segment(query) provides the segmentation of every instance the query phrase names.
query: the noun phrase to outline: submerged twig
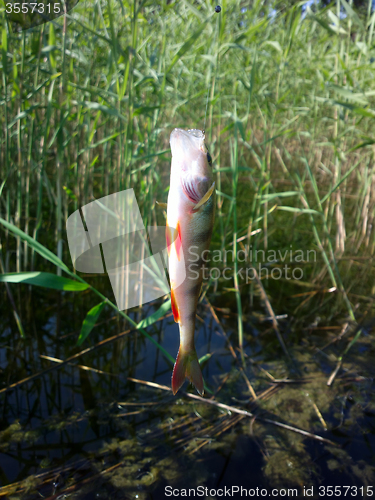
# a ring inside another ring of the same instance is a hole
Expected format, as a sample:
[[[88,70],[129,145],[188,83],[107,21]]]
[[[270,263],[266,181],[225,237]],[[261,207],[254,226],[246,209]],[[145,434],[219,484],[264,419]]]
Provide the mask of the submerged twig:
[[[256,416],[252,413],[246,410],[244,410],[218,402],[213,399],[206,399],[195,394],[183,392],[184,395],[192,399],[198,400],[203,403],[209,404],[228,411],[253,418],[255,417],[259,421],[280,427],[305,436],[325,443],[334,446],[339,446],[337,443],[317,435],[296,427],[273,420]],[[142,380],[128,377],[128,380],[148,386],[164,390],[171,392],[171,388],[169,387],[152,382]]]
[[[342,359],[339,359],[339,360],[334,370],[330,376],[327,382],[327,386],[331,386],[336,376],[342,365]]]
[[[321,351],[322,351],[332,344],[338,341],[348,332],[349,328],[349,322],[346,322],[343,326],[339,334],[335,338],[331,340],[318,350]]]
[[[312,401],[312,405],[319,419],[325,430],[329,429],[319,409],[315,403],[313,402]]]
[[[266,370],[261,366],[259,364],[258,367],[271,381],[271,383],[276,384],[281,384],[306,383],[310,381],[312,380],[308,378],[300,379],[290,379],[286,378],[282,379],[276,379]]]
[[[197,446],[189,452],[190,455],[194,454],[204,446],[208,444],[214,439],[218,437],[221,434],[225,432],[232,427],[236,425],[244,418],[246,418],[242,415],[237,415],[233,417],[232,417],[228,423],[228,419],[224,422],[220,422],[214,429],[215,433],[213,436],[208,438],[204,440]]]
[[[113,376],[117,376],[117,375],[94,368],[84,365],[80,365],[69,362],[68,364],[76,367],[86,371],[91,371],[95,373]],[[64,361],[60,359],[49,356],[44,355],[40,355],[41,358],[60,364],[64,363]]]

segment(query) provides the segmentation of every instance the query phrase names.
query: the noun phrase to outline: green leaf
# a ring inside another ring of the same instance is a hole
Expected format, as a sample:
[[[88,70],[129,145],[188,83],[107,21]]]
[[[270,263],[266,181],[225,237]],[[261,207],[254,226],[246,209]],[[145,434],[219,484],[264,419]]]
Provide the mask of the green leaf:
[[[100,111],[104,113],[118,118],[122,120],[126,121],[126,118],[120,113],[115,109],[95,102],[87,101],[76,103],[82,105],[86,108],[90,110],[95,110]]]
[[[338,17],[330,10],[329,9],[327,13],[332,22],[332,24],[330,24],[330,28],[336,33],[339,34],[347,34],[347,33],[342,27],[340,24],[340,21]]]
[[[275,198],[280,198],[294,196],[299,195],[300,193],[296,191],[286,191],[284,192],[265,194],[258,195],[257,198],[261,198],[261,203],[265,203]]]
[[[91,144],[90,144],[84,148],[79,151],[77,156],[81,155],[81,154],[90,149],[92,149],[96,148],[100,145],[104,144],[105,143],[116,138],[120,133],[119,132],[115,132],[115,133],[98,141],[98,142]],[[96,131],[95,129],[94,132]]]
[[[95,306],[88,312],[86,317],[82,325],[82,328],[76,345],[79,346],[83,343],[94,327],[97,320],[100,315],[102,310],[107,302],[103,301]]]
[[[17,227],[4,219],[0,218],[0,222],[4,227],[10,231],[16,236],[20,237],[20,238],[28,243],[30,247],[31,247],[43,257],[51,262],[55,265],[63,270],[69,274],[73,274],[65,264],[53,253],[37,241]]]
[[[299,208],[287,206],[278,206],[277,209],[279,210],[286,211],[303,214],[313,214],[321,216],[322,214],[319,212],[315,210],[311,209]]]
[[[165,106],[161,105],[163,106],[141,106],[137,108],[133,111],[133,116],[138,116],[142,114],[146,115],[149,114],[153,113],[155,110],[160,109]]]
[[[144,328],[154,323],[168,312],[171,306],[171,299],[169,299],[165,302],[164,302],[160,308],[152,314],[146,318],[145,318],[138,323],[136,327],[137,329],[142,328]]]
[[[314,14],[309,14],[307,17],[307,18],[315,21],[318,23],[331,34],[335,34],[335,32],[327,22],[317,16],[313,15]]]
[[[271,46],[279,52],[281,53],[282,51],[281,47],[278,41],[267,41],[263,43],[263,47],[265,45],[269,45]]]
[[[0,282],[15,283],[21,283],[39,286],[41,287],[67,291],[82,291],[89,288],[89,284],[82,283],[47,272],[24,272],[20,273],[8,273],[0,275]]]
[[[41,51],[42,54],[47,54],[54,51],[58,49],[58,47],[54,44],[52,45],[48,45],[42,48]]]
[[[352,8],[345,0],[341,0],[341,3],[344,7],[349,17],[359,26],[363,33],[365,32],[365,27],[357,14]]]
[[[320,202],[321,206],[331,195],[340,185],[343,181],[344,182],[347,177],[361,164],[361,160],[359,160],[352,168],[347,171],[345,175],[341,177],[339,182],[324,196]],[[357,147],[351,149],[351,151],[356,149],[361,146],[355,146]],[[375,140],[371,143],[374,144]]]
[[[358,149],[369,146],[370,145],[374,145],[375,143],[375,139],[369,139],[363,142],[358,144],[352,148],[347,151],[349,153]]]
[[[235,200],[234,199],[234,198],[230,196],[223,192],[216,190],[216,194],[220,196],[224,197],[230,200],[231,201]],[[232,170],[231,168],[230,170]]]
[[[0,189],[0,197],[1,197],[3,189],[7,180],[7,177],[6,177],[1,184]]]
[[[360,107],[347,103],[339,101],[334,100],[333,103],[341,106],[352,111],[354,113],[363,116],[371,118],[375,118],[375,111],[371,109],[367,108]]]
[[[88,64],[88,61],[81,50],[73,50],[65,49],[65,53],[72,58],[73,58],[84,64]]]
[[[37,105],[30,106],[27,110],[23,111],[16,115],[16,116],[7,126],[8,130],[9,129],[19,120],[25,118],[32,113],[34,109],[39,108],[40,105],[39,104],[35,104]]]
[[[349,89],[341,87],[337,85],[330,83],[332,84],[327,85],[328,88],[333,90],[340,95],[355,102],[356,102],[361,105],[365,105],[368,104],[368,99],[364,99],[365,96],[366,98],[366,93],[354,93]]]
[[[198,361],[201,366],[207,362],[212,356],[212,353],[207,353],[201,357]]]

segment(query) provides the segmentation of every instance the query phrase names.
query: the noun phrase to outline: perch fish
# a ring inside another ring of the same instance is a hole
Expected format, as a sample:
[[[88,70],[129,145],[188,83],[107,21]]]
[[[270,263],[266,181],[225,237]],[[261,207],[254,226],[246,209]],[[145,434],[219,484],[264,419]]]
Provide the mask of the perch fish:
[[[204,132],[196,129],[186,130],[175,128],[171,134],[170,141],[172,156],[170,184],[167,207],[167,224],[166,235],[169,259],[168,269],[170,280],[172,309],[175,321],[179,324],[180,336],[180,345],[172,376],[172,390],[175,395],[187,377],[201,395],[204,391],[204,383],[195,347],[194,338],[197,305],[203,278],[203,252],[209,248],[213,228],[215,207],[215,184],[212,171],[212,160],[204,142],[205,138]]]

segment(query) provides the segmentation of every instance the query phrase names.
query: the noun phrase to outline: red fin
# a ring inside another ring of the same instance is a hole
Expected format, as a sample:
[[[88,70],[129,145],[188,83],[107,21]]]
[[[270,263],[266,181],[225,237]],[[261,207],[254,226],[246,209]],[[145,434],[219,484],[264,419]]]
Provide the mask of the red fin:
[[[174,318],[175,322],[179,323],[180,319],[178,306],[176,301],[173,289],[171,287],[171,305]]]
[[[180,228],[180,224],[178,220],[176,229],[178,234],[177,233],[177,237],[175,240],[175,247],[178,260],[179,261],[180,261],[180,257],[182,244]]]
[[[176,394],[183,384],[186,378],[193,384],[200,395],[204,395],[204,385],[203,378],[196,351],[184,352],[180,346],[174,367],[172,377],[172,390],[174,395]]]
[[[182,243],[181,242],[180,225],[178,220],[176,229],[169,226],[167,221],[166,228],[166,242],[168,254],[169,257],[171,255],[170,254],[173,242],[174,244],[178,260],[180,261],[180,255]]]

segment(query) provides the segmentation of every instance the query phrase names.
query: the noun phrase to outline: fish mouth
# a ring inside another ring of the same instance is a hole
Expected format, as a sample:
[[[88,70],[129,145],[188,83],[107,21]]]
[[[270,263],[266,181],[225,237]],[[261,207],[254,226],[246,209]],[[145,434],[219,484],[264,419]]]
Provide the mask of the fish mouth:
[[[202,130],[196,129],[192,129],[186,130],[175,128],[172,132],[170,138],[170,143],[172,152],[172,156],[179,153],[177,152],[182,149],[185,153],[190,152],[197,151],[197,150],[205,153],[205,144],[204,146],[205,135]]]
[[[198,129],[189,129],[186,131],[182,130],[182,131],[190,135],[191,136],[196,137],[196,138],[204,140],[205,139],[205,135],[204,132]],[[182,129],[174,129],[176,130],[180,130]]]

